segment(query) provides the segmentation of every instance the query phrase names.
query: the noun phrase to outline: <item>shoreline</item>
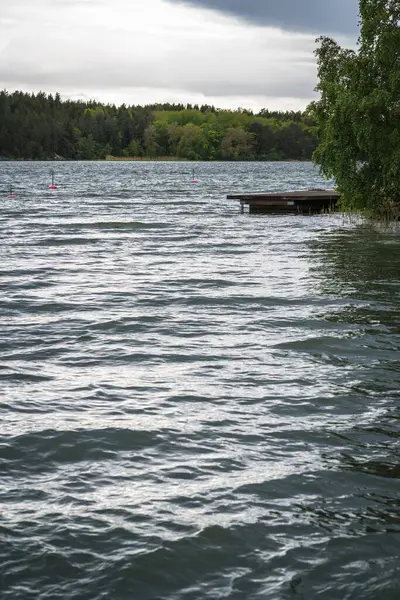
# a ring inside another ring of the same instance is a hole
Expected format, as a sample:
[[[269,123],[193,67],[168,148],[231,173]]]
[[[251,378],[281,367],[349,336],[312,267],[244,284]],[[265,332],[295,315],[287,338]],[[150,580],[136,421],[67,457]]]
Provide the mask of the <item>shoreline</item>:
[[[273,160],[263,159],[235,160],[224,160],[220,159],[212,160],[205,160],[203,159],[193,160],[177,157],[110,157],[94,159],[56,159],[49,158],[35,159],[13,158],[4,158],[0,158],[0,163],[13,162],[30,162],[34,163],[45,162],[68,163],[81,162],[166,162],[204,163],[234,163],[288,163],[303,163],[312,162],[312,158],[306,159],[277,159]]]

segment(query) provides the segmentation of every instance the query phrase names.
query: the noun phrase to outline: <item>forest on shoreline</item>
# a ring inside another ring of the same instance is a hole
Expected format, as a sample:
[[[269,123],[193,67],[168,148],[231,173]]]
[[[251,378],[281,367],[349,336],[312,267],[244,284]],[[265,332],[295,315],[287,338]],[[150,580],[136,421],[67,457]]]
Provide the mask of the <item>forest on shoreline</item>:
[[[225,110],[206,105],[158,104],[144,106],[106,105],[93,101],[62,100],[59,94],[52,95],[1,91],[0,96],[0,160],[94,160],[123,158],[149,159],[214,160],[240,161],[310,160],[319,143],[313,132],[314,124],[304,113],[291,111],[281,112],[264,109],[256,114],[247,109]]]

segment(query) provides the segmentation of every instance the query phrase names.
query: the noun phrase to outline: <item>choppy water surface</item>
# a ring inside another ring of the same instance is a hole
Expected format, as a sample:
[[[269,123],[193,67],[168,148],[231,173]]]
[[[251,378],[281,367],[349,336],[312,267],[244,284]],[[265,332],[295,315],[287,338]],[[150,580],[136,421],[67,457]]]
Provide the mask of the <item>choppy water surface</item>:
[[[400,468],[399,464],[400,336],[400,232],[380,230],[335,216],[279,217],[240,215],[237,204],[225,199],[228,192],[318,186],[322,184],[310,164],[210,164],[197,166],[198,185],[192,185],[190,164],[56,164],[57,192],[48,191],[50,164],[0,163],[1,210],[0,215],[0,593],[2,600],[171,600],[262,599],[397,600],[400,596]],[[16,187],[17,200],[6,199],[10,182]]]

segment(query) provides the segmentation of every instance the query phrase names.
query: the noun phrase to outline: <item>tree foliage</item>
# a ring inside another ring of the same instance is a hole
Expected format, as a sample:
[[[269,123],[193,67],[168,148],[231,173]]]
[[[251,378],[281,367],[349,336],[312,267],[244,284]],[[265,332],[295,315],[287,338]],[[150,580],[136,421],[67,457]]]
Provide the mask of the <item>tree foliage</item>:
[[[103,105],[96,102],[62,101],[59,95],[54,96],[41,93],[34,95],[17,92],[10,94],[4,91],[0,93],[0,158],[43,160],[59,156],[68,159],[89,160],[105,158],[108,154],[117,157],[175,157],[192,160],[309,160],[318,143],[311,129],[312,124],[302,112],[273,112],[265,109],[256,115],[248,110],[220,110],[208,105],[198,106],[175,104],[140,106],[125,106]]]
[[[360,0],[361,31],[357,51],[343,49],[331,38],[320,38],[317,51],[319,83],[317,89],[320,93],[320,100],[311,104],[307,113],[316,123],[316,133],[321,143],[314,154],[314,160],[326,177],[334,177],[344,205],[347,209],[364,211],[370,214],[398,213],[400,204],[400,0]]]

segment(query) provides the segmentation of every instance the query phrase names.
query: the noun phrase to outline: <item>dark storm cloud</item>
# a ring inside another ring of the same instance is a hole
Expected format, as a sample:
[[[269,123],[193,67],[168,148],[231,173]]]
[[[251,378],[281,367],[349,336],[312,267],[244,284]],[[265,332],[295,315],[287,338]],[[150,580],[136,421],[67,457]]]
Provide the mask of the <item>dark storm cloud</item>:
[[[357,34],[358,16],[358,0],[168,0],[173,3],[187,4],[198,7],[216,10],[236,16],[261,25],[279,26],[284,29],[301,32],[307,32],[315,34],[324,34],[333,33],[351,35]]]

